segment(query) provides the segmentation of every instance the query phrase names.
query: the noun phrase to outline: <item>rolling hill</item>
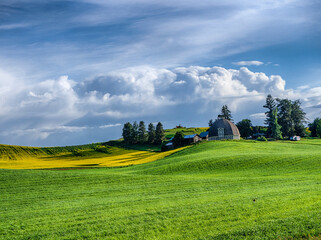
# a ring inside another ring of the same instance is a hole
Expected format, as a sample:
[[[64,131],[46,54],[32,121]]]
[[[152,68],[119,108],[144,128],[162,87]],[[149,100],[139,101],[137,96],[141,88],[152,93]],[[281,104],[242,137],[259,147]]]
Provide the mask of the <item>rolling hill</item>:
[[[0,239],[7,239],[224,239],[319,239],[321,235],[321,163],[321,140],[314,139],[297,142],[282,141],[272,142],[244,141],[212,141],[193,146],[156,161],[124,168],[93,168],[64,171],[50,170],[20,170],[0,169],[0,182],[1,205],[0,214]]]

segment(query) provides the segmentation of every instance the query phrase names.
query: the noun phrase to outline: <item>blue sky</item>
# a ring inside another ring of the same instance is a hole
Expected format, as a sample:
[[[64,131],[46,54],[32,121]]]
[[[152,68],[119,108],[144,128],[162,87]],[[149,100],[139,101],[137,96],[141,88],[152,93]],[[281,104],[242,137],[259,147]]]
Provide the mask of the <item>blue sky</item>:
[[[231,109],[236,122],[249,117],[254,124],[264,124],[263,106],[266,94],[293,99],[300,99],[309,119],[321,116],[321,7],[320,1],[286,0],[264,0],[257,2],[246,0],[237,1],[193,0],[178,1],[112,0],[45,1],[41,0],[1,0],[0,5],[0,90],[1,96],[0,143],[39,146],[78,144],[120,138],[123,123],[128,121],[163,122],[166,128],[179,124],[190,126],[206,126],[209,119],[216,117],[222,105],[227,104]]]

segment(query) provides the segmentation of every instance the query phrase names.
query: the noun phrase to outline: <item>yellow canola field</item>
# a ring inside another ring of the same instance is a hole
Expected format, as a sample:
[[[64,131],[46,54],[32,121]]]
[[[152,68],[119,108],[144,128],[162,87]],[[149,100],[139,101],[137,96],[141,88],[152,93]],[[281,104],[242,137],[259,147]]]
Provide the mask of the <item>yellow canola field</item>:
[[[1,146],[0,147],[0,169],[35,169],[58,168],[69,168],[74,167],[78,168],[89,167],[115,167],[135,165],[155,161],[161,159],[178,151],[182,150],[182,148],[164,152],[142,151],[117,148],[114,153],[108,154],[97,153],[93,150],[87,151],[88,156],[73,156],[69,153],[62,153],[54,155],[49,155],[47,154],[39,148],[12,146]]]

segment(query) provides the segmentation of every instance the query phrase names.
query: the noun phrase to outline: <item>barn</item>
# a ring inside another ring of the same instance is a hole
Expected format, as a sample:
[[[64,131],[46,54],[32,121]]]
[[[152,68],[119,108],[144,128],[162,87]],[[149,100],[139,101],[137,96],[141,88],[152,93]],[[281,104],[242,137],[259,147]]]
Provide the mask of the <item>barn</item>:
[[[211,127],[210,127],[208,140],[215,140],[232,139],[239,140],[240,138],[240,134],[238,129],[236,125],[230,121],[224,118],[219,117],[212,125]]]

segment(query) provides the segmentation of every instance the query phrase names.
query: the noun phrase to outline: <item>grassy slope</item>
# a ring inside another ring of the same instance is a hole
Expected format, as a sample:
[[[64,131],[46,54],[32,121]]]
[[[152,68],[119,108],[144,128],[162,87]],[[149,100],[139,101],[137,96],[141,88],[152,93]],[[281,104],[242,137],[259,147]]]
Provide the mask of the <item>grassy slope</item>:
[[[0,239],[86,239],[90,238],[127,239],[274,239],[304,238],[321,235],[321,173],[321,140],[306,140],[298,143],[284,142],[256,142],[244,141],[236,142],[230,141],[210,142],[190,148],[158,161],[126,168],[110,169],[105,168],[65,171],[31,170],[0,170],[0,194],[1,198],[0,221]]]

